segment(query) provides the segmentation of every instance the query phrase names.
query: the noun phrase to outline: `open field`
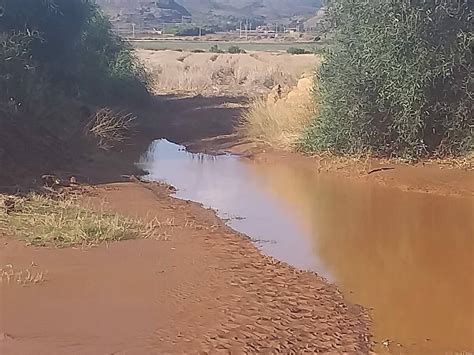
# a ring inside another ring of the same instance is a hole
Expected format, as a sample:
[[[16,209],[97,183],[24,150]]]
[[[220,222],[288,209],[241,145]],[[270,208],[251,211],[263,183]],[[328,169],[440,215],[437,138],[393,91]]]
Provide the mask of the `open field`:
[[[154,82],[154,89],[157,94],[198,94],[208,96],[224,95],[237,96],[253,96],[267,93],[277,85],[281,85],[282,89],[289,88],[295,85],[303,73],[312,72],[317,64],[321,60],[319,56],[311,55],[292,55],[284,53],[279,54],[259,52],[240,54],[193,53],[189,52],[165,51],[137,50],[136,52],[140,59],[145,63],[151,74]]]
[[[303,48],[309,51],[317,50],[318,51],[326,47],[326,42],[285,42],[257,41],[253,42],[241,41],[220,41],[190,40],[182,39],[180,40],[131,40],[132,45],[138,49],[157,50],[181,50],[185,51],[200,50],[208,51],[214,45],[218,45],[220,49],[226,51],[232,46],[237,46],[246,51],[273,52],[286,52],[291,47]]]

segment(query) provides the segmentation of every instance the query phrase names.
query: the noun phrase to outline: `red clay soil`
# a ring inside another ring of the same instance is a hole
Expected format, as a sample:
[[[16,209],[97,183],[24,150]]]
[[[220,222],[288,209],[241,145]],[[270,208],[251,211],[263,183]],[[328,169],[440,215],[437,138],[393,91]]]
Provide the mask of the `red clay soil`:
[[[165,222],[157,240],[135,240],[107,245],[88,250],[33,248],[5,236],[0,241],[0,258],[2,266],[10,264],[17,270],[25,269],[47,271],[46,280],[42,283],[24,286],[0,282],[0,354],[100,354],[113,353],[130,354],[187,353],[229,351],[233,353],[318,352],[369,352],[368,318],[362,308],[347,303],[337,289],[312,273],[301,272],[262,255],[249,240],[226,227],[212,212],[195,204],[170,198],[165,187],[137,182],[128,182],[95,187],[89,200],[95,206],[145,220],[155,219]]]

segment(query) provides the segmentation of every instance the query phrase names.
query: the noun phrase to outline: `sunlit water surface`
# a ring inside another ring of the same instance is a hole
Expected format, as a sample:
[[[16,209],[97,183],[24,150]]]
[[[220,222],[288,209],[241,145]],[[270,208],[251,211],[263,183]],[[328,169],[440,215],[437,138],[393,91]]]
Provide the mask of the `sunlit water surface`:
[[[310,170],[298,169],[282,164],[254,162],[234,156],[213,156],[187,153],[183,147],[159,139],[153,143],[138,165],[149,173],[147,179],[166,182],[178,188],[177,197],[198,202],[217,211],[222,218],[228,219],[231,227],[251,237],[263,252],[299,268],[312,270],[339,286],[347,298],[370,309],[374,322],[372,331],[379,343],[389,338],[394,351],[439,352],[474,351],[474,199],[447,197],[388,189],[369,183],[359,183],[319,175]]]

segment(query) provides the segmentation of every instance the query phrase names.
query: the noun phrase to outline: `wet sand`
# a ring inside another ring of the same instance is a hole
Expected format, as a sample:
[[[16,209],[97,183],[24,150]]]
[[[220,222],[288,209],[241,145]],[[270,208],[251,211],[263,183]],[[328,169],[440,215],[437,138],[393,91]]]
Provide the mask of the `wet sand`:
[[[262,255],[249,240],[233,232],[215,217],[214,213],[195,204],[170,198],[164,186],[131,182],[96,187],[87,203],[129,216],[166,221],[161,240],[134,240],[87,250],[66,249],[62,250],[31,248],[4,236],[0,243],[0,258],[2,265],[11,264],[17,269],[32,268],[48,272],[44,283],[26,286],[1,283],[0,353],[5,354],[87,354],[120,353],[132,354],[173,353],[228,350],[253,353],[282,351],[311,352],[368,352],[368,319],[363,309],[347,302],[335,287],[313,274],[299,271]]]

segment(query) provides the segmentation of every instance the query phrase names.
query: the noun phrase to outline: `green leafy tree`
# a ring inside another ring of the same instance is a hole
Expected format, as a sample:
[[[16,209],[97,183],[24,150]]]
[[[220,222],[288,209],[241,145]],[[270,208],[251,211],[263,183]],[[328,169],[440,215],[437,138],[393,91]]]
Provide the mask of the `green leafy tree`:
[[[366,1],[344,0],[328,0],[328,19],[332,26],[336,44],[326,55],[325,62],[316,75],[316,91],[321,113],[315,119],[304,141],[304,148],[311,151],[328,150],[344,154],[355,154],[367,151],[381,155],[392,155],[416,158],[431,155],[457,155],[473,149],[474,143],[473,94],[473,39],[472,22],[474,18],[472,2],[468,0],[376,0]]]
[[[50,99],[46,96],[62,96],[92,101],[103,100],[138,100],[147,98],[147,78],[142,67],[134,56],[131,47],[113,33],[110,23],[92,0],[0,0],[0,59],[4,59],[0,63],[0,103],[15,100],[26,104],[41,95],[44,102]]]

